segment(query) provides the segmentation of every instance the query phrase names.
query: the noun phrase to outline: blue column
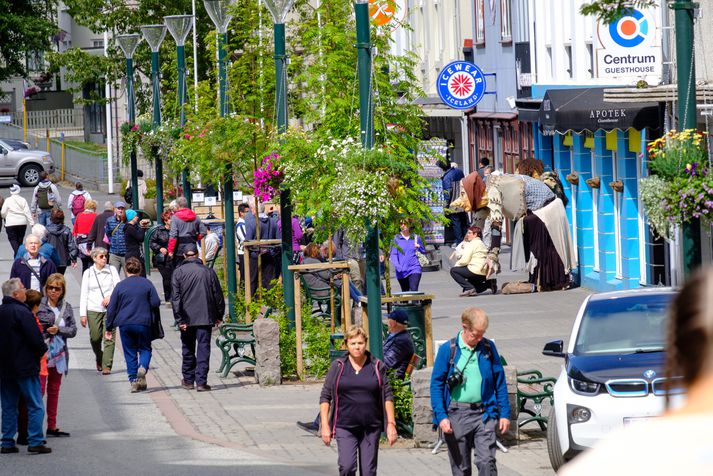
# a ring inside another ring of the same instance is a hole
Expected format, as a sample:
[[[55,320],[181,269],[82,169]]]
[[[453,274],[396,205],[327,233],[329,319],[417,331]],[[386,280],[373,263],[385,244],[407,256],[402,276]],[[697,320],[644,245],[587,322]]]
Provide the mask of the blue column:
[[[624,183],[624,191],[619,194],[622,261],[622,288],[638,288],[640,276],[640,258],[639,243],[638,212],[637,152],[630,152],[629,136],[628,132],[619,130],[617,140],[617,165],[618,179]]]
[[[554,166],[559,178],[562,183],[565,194],[571,202],[571,198],[572,188],[570,183],[565,180],[565,178],[571,171],[571,147],[564,145],[565,136],[557,133],[553,138],[553,148]],[[567,218],[572,225],[572,208],[568,205],[566,208]]]
[[[584,146],[585,138],[584,134],[574,134],[573,139],[574,171],[578,172],[579,184],[576,188],[577,212],[577,228],[574,232],[577,237],[577,248],[581,284],[583,278],[593,273],[594,259],[594,235],[593,222],[594,218],[592,204],[592,189],[586,184],[586,180],[592,178],[591,162],[591,150]]]
[[[606,135],[604,131],[600,130],[595,133],[594,141],[595,147],[595,170],[594,175],[600,177],[600,187],[598,195],[598,209],[599,213],[597,218],[599,227],[599,263],[600,267],[599,286],[596,290],[606,290],[615,288],[618,283],[615,276],[616,268],[614,210],[614,202],[613,191],[609,185],[613,180],[613,157],[611,151],[606,149]]]

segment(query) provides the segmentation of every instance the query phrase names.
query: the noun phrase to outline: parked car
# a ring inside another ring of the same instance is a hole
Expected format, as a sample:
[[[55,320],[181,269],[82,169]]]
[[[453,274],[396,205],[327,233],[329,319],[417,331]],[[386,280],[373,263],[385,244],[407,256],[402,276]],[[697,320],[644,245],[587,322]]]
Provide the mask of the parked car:
[[[55,167],[52,159],[48,152],[40,150],[27,149],[18,144],[13,144],[13,141],[0,140],[0,182],[14,183],[16,179],[24,186],[36,186],[39,182],[39,175],[42,170],[46,171],[50,174],[54,173]]]
[[[30,149],[30,144],[26,142],[16,139],[14,139],[0,138],[0,142],[1,140],[10,146],[16,149]]]
[[[611,431],[623,426],[661,415],[667,390],[664,371],[666,332],[669,305],[675,295],[671,288],[651,288],[590,295],[581,306],[576,318],[566,352],[562,340],[546,343],[542,354],[564,358],[564,364],[554,389],[554,404],[550,411],[547,429],[548,452],[552,467],[556,471],[570,459],[593,445]]]

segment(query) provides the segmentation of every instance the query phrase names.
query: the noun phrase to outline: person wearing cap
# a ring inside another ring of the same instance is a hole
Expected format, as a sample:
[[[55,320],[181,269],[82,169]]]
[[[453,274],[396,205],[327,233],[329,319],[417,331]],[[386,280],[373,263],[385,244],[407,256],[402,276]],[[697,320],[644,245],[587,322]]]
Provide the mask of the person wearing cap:
[[[110,251],[109,264],[113,266],[120,272],[125,267],[126,242],[125,237],[126,215],[126,203],[122,201],[118,201],[114,203],[114,214],[107,219],[104,229],[105,235],[105,241],[108,240],[110,245]]]
[[[139,216],[137,212],[131,208],[126,211],[126,224],[124,230],[126,248],[125,259],[131,257],[135,257],[143,262],[143,245],[147,223],[144,221],[139,222]],[[146,277],[145,269],[142,268],[140,275]]]
[[[394,369],[396,378],[403,379],[409,363],[414,353],[414,346],[410,335],[407,330],[408,316],[404,310],[398,308],[388,315],[387,324],[389,333],[383,345],[383,361],[387,368]]]
[[[35,223],[27,200],[20,195],[21,188],[17,184],[13,184],[10,188],[10,196],[4,201],[0,213],[5,222],[6,231],[8,238],[13,250],[13,255],[17,254],[17,252],[24,238],[28,226],[32,227]]]
[[[225,309],[225,301],[220,283],[214,270],[205,266],[198,258],[198,251],[195,243],[189,243],[184,246],[184,261],[176,267],[172,277],[172,292],[171,299],[174,316],[180,330],[182,345],[182,380],[181,384],[184,389],[193,389],[195,384],[197,392],[211,391],[207,381],[209,366],[212,328],[222,322]]]
[[[113,203],[110,201],[105,201],[102,213],[97,215],[93,223],[88,236],[88,240],[92,243],[92,248],[97,248],[101,247],[108,250],[110,247],[110,243],[105,240],[105,226],[108,219],[114,215]]]

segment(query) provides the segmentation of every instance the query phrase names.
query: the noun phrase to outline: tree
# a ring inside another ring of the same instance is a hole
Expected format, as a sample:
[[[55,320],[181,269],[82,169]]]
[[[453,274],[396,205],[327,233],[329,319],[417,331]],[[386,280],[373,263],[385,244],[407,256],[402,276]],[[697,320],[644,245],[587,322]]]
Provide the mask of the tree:
[[[598,0],[581,6],[580,13],[584,15],[595,15],[598,19],[603,21],[605,24],[609,24],[621,17],[626,11],[632,8],[646,8],[654,6],[659,2],[653,0]]]
[[[5,12],[0,15],[0,81],[16,76],[27,77],[28,73],[25,62],[27,52],[45,52],[51,48],[51,39],[58,31],[56,26],[52,19],[57,0],[0,0],[0,11]]]

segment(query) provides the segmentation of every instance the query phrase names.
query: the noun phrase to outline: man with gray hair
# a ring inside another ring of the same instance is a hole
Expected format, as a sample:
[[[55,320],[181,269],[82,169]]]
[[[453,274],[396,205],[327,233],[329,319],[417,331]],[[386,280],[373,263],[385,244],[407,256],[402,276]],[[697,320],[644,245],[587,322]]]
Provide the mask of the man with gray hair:
[[[479,476],[497,475],[495,456],[496,450],[496,429],[505,434],[510,426],[510,408],[504,370],[494,342],[484,337],[489,321],[487,314],[478,307],[466,308],[461,316],[462,330],[439,348],[434,364],[430,387],[431,403],[434,416],[433,422],[441,429],[447,445],[452,474],[456,476],[472,475],[471,454],[475,448],[475,462]]]
[[[112,201],[106,201],[104,204],[104,211],[96,216],[88,236],[89,243],[92,244],[92,248],[102,247],[108,250],[110,249],[110,243],[104,242],[105,234],[105,226],[107,221],[114,213],[114,207]]]
[[[54,246],[46,241],[47,231],[46,227],[40,224],[36,224],[32,226],[30,234],[36,236],[40,241],[39,254],[54,263],[55,267],[59,267],[61,263],[59,255]],[[27,251],[24,242],[19,247],[14,259],[18,259],[25,255]]]
[[[18,453],[19,450],[15,444],[15,438],[18,428],[18,406],[20,394],[26,399],[28,410],[28,452],[38,454],[51,453],[51,449],[44,445],[43,421],[45,412],[40,385],[40,359],[47,352],[47,347],[31,311],[25,303],[26,298],[25,287],[19,278],[12,278],[2,284],[3,299],[0,308],[0,399],[2,410],[2,441],[0,445],[0,454]]]
[[[188,207],[188,203],[186,197],[177,197],[176,202],[178,209],[175,214],[171,217],[169,235],[168,252],[170,257],[174,259],[174,266],[178,266],[183,261],[185,252],[189,244],[195,245],[206,233],[206,227],[192,210]]]

